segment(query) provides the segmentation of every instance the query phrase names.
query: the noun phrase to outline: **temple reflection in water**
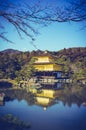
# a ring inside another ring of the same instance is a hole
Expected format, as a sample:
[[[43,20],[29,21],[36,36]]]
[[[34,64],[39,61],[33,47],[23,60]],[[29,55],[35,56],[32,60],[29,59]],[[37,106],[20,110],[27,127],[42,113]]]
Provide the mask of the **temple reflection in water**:
[[[35,103],[38,105],[43,106],[44,108],[48,108],[47,107],[52,105],[55,104],[55,96],[56,98],[55,94],[56,92],[57,91],[53,90],[42,89],[40,93],[38,92],[37,92],[35,97],[36,101]]]
[[[12,101],[16,99],[19,101],[24,100],[26,100],[29,105],[35,105],[33,104],[40,106],[44,108],[45,111],[47,109],[45,108],[51,107],[51,106],[59,103],[60,100],[62,102],[64,106],[66,105],[70,107],[73,105],[71,104],[77,104],[78,108],[79,107],[82,105],[86,104],[86,97],[85,90],[86,92],[86,87],[82,88],[84,87],[78,86],[71,86],[67,84],[63,84],[59,83],[61,84],[56,84],[56,87],[55,84],[44,84],[40,86],[42,87],[39,87],[34,84],[34,86],[32,86],[27,90],[11,90],[5,91],[6,96],[5,99],[6,102]],[[4,103],[3,104],[4,106]]]

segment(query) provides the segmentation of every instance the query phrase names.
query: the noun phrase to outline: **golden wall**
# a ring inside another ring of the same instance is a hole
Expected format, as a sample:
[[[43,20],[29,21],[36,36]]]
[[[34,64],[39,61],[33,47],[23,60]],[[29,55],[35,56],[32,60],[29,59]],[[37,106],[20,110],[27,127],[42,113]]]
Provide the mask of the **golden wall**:
[[[61,71],[62,69],[63,68],[59,65],[51,64],[43,64],[45,65],[41,64],[43,65],[37,64],[39,65],[34,65],[35,69],[38,71]]]
[[[42,97],[55,98],[55,97],[54,94],[55,96],[55,92],[56,91],[52,90],[43,89],[41,93],[37,93],[36,96]]]

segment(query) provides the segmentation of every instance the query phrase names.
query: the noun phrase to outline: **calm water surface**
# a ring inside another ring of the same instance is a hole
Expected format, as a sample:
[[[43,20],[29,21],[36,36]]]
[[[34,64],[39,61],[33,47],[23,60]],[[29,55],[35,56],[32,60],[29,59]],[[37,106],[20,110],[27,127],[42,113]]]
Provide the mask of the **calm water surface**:
[[[25,90],[14,90],[4,91],[4,92],[6,95],[5,101],[0,105],[0,116],[2,116],[6,114],[11,114],[15,116],[17,116],[26,123],[28,124],[29,123],[31,124],[31,128],[28,129],[33,130],[86,130],[86,105],[85,107],[86,99],[86,88],[78,87],[74,88],[76,87],[69,88],[71,87],[66,87],[58,90],[56,89],[49,89],[51,88],[46,89],[46,88],[43,89],[39,92],[35,92],[35,94],[32,93],[34,92],[28,92]],[[3,130],[3,128],[0,128],[0,130]]]

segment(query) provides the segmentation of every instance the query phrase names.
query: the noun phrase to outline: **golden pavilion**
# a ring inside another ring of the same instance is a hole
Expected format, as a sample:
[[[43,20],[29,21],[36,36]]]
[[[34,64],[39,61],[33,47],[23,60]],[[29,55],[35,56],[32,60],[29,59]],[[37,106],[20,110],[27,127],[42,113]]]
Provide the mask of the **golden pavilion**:
[[[34,66],[37,71],[61,71],[62,70],[62,66],[58,64],[56,64],[53,58],[53,57],[46,55],[42,55],[44,56],[38,56],[36,57],[37,61],[36,59]]]
[[[34,67],[36,70],[36,74],[40,76],[46,75],[47,76],[51,76],[55,75],[55,77],[61,77],[62,67],[62,65],[61,64],[57,64],[55,61],[55,59],[52,55],[46,53],[33,57],[35,58]]]

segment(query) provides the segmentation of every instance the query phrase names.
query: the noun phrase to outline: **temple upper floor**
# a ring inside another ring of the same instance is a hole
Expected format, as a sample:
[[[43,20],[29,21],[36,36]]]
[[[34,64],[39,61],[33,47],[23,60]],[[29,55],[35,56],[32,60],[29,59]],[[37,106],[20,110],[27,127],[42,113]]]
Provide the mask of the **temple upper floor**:
[[[35,57],[36,61],[35,59],[35,63],[47,63],[54,62],[54,61],[53,57],[46,55],[42,55],[44,56],[39,56]]]

